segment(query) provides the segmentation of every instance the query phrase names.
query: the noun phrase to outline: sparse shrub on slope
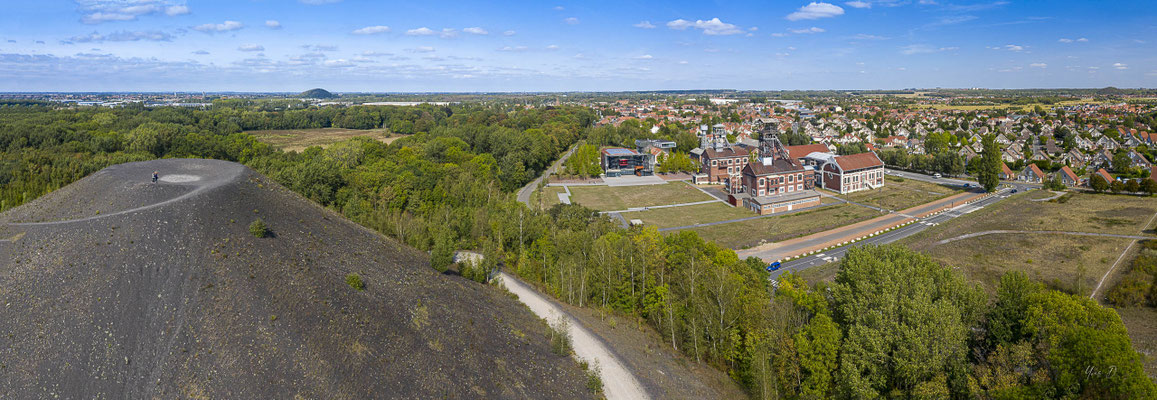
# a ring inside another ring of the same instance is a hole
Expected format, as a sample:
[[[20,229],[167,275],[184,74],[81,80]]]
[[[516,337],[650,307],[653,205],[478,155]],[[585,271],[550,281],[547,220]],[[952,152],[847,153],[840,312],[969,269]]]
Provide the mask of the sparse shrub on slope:
[[[351,287],[359,291],[365,291],[365,285],[361,278],[357,273],[351,273],[346,276],[346,283]]]
[[[268,236],[270,231],[267,225],[259,218],[249,225],[249,231],[254,237],[259,238],[263,238]]]

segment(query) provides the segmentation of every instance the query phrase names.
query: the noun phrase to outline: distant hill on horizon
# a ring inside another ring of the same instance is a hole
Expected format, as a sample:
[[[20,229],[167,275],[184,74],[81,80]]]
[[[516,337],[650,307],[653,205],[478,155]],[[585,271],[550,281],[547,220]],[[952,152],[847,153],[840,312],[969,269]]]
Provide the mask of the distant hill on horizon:
[[[320,88],[315,88],[303,92],[298,96],[302,98],[323,99],[329,99],[337,97],[337,96],[330,92],[324,89]]]

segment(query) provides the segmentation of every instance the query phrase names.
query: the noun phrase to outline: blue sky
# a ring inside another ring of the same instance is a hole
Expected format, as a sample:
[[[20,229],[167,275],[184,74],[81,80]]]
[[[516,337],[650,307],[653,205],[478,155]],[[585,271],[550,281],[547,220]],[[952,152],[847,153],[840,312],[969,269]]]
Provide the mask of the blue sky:
[[[675,89],[887,89],[917,87],[1157,87],[1157,8],[1149,1],[1074,1],[872,0],[817,2],[807,1],[520,1],[489,3],[476,1],[266,0],[49,0],[37,2],[9,1],[0,17],[0,91],[299,91],[317,86],[336,91],[601,91]]]

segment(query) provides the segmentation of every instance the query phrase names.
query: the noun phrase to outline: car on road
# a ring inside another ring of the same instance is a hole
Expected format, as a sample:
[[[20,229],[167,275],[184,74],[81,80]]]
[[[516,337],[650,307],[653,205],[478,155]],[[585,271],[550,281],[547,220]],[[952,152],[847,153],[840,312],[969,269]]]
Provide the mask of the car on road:
[[[1018,191],[1017,189],[1013,189],[1012,188],[1011,193],[1017,193]]]
[[[943,176],[939,173],[936,173],[932,176],[935,178],[940,178]]]
[[[768,272],[772,272],[778,270],[781,266],[781,262],[780,264],[779,260],[768,265],[766,268]]]

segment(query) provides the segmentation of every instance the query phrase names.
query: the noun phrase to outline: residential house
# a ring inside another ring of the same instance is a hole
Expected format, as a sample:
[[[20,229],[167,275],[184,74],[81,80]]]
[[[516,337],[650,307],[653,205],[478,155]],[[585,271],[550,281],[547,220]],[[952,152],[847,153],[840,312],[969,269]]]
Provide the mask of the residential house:
[[[1099,168],[1093,175],[1095,176],[1099,176],[1107,182],[1109,183],[1113,182],[1114,178],[1103,168]]]
[[[1135,167],[1139,167],[1143,169],[1148,169],[1153,165],[1145,157],[1134,149],[1130,149],[1128,153],[1131,162],[1131,166]]]
[[[999,180],[1014,180],[1016,177],[1015,173],[1002,161],[1001,166],[1002,170],[999,175]]]
[[[1063,166],[1057,173],[1060,177],[1063,184],[1067,187],[1072,187],[1081,186],[1083,183],[1079,178],[1068,166]]]
[[[1026,182],[1037,183],[1043,183],[1047,176],[1034,164],[1029,163],[1021,172],[1018,176],[1018,180]]]

